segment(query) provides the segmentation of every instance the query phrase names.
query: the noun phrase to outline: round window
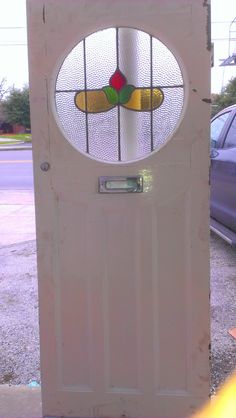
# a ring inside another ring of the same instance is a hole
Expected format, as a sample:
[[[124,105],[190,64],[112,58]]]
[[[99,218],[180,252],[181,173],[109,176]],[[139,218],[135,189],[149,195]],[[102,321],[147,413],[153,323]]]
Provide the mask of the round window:
[[[145,32],[136,29],[123,27],[105,29],[91,34],[76,45],[64,60],[57,76],[55,94],[56,108],[60,124],[67,139],[77,150],[97,160],[111,163],[133,161],[147,156],[167,141],[173,133],[180,119],[184,100],[184,87],[182,74],[178,62],[172,53],[163,43]]]

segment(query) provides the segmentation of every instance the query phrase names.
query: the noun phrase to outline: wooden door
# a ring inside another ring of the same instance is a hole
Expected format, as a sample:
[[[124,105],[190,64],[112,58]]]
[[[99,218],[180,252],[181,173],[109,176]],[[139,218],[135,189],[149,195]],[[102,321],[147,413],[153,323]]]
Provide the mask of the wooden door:
[[[143,2],[135,0],[77,0],[28,0],[28,18],[30,81],[37,225],[41,352],[42,391],[44,416],[87,417],[145,417],[168,418],[188,416],[207,398],[209,390],[209,364],[208,355],[209,333],[208,163],[209,133],[209,53],[206,29],[208,8],[207,3],[185,0],[150,0]]]

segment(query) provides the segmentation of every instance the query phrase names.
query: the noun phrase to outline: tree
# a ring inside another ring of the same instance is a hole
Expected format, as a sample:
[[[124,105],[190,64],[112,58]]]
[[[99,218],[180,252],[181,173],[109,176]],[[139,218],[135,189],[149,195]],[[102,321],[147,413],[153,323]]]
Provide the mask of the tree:
[[[0,126],[2,130],[2,124],[5,120],[5,115],[3,107],[3,101],[4,97],[7,93],[9,90],[9,88],[6,88],[5,83],[6,85],[6,79],[4,78],[0,80]]]
[[[6,81],[6,79],[4,78],[0,80],[0,102],[2,101],[4,97],[9,91],[9,87],[7,88],[5,87]]]
[[[14,88],[11,89],[9,94],[3,102],[3,109],[5,113],[6,117],[6,122],[12,124],[18,124],[22,125],[26,128],[30,128],[30,117],[29,94],[29,89],[26,85],[22,90]]]
[[[236,103],[236,76],[229,81],[229,82],[225,88],[224,88],[220,94],[213,94],[212,97],[212,116],[213,116],[218,112],[226,107]]]

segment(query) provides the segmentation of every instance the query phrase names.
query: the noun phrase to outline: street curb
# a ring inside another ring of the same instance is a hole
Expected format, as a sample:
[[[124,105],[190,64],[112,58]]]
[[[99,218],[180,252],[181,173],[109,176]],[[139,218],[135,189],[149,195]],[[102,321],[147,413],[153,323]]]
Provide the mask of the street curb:
[[[8,151],[23,150],[32,150],[32,145],[27,146],[27,145],[25,146],[0,146],[0,151]]]
[[[35,239],[28,240],[14,243],[9,244],[5,245],[0,245],[0,253],[3,250],[11,249],[13,247],[20,246],[18,247],[25,245],[29,243],[35,243],[36,247],[36,253],[37,251],[37,240],[35,236]],[[1,386],[0,384],[0,388],[1,390]]]

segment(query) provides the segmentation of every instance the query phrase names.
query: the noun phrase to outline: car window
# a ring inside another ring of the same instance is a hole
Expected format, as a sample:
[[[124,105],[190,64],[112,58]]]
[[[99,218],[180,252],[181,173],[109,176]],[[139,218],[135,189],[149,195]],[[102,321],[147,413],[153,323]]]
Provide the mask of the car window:
[[[227,113],[222,114],[216,118],[211,122],[211,147],[215,148],[216,147],[217,147],[218,140],[219,138],[225,123],[227,120],[230,114],[230,112],[225,112]]]
[[[236,118],[235,116],[227,134],[223,148],[229,148],[236,147]]]

